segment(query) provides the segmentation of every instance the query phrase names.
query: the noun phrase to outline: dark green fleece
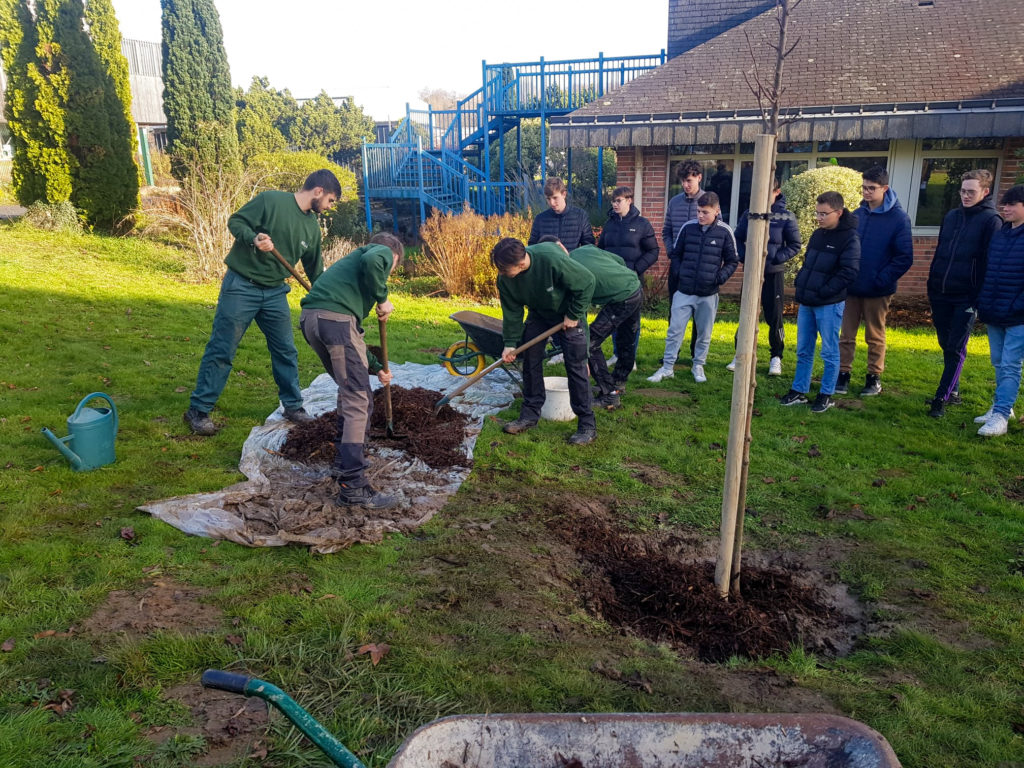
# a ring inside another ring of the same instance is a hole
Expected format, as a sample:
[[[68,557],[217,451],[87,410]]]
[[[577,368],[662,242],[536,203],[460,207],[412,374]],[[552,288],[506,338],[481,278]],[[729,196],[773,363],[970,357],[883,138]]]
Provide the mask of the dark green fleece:
[[[277,251],[293,266],[301,260],[309,282],[314,283],[323,271],[321,248],[322,236],[316,214],[302,211],[292,193],[272,190],[260,193],[231,216],[227,227],[236,240],[224,261],[228,267],[249,280],[266,287],[279,286],[290,274],[271,253],[257,250],[252,244],[258,234],[269,234]]]
[[[592,245],[585,245],[571,251],[570,257],[593,274],[595,278],[595,286],[592,301],[595,305],[602,306],[623,301],[633,295],[640,287],[640,279],[636,272],[626,266],[625,262],[620,256]]]
[[[503,316],[503,339],[506,347],[516,347],[520,344],[524,328],[524,308],[550,316],[567,317],[574,320],[585,318],[594,290],[595,280],[593,274],[570,258],[557,243],[540,243],[526,248],[531,260],[530,268],[511,278],[499,274],[497,281]]]

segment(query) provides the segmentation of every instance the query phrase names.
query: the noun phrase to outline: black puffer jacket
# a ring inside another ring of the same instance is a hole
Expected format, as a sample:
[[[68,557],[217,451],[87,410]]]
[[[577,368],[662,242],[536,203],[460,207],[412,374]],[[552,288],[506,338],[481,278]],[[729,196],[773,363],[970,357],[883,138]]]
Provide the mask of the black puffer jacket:
[[[784,194],[780,194],[771,207],[771,213],[785,218],[771,219],[769,223],[769,232],[764,272],[766,275],[784,271],[786,262],[790,260],[799,252],[802,241],[795,215],[787,210]],[[743,213],[735,231],[739,252],[740,263],[745,263],[745,256],[749,214],[749,210]]]
[[[830,230],[819,228],[810,236],[803,263],[795,279],[795,295],[797,303],[808,306],[822,306],[845,301],[848,288],[857,278],[860,262],[860,243],[857,231],[857,217],[845,209],[837,227]]]
[[[1002,225],[991,194],[971,207],[957,207],[947,213],[941,226],[938,242],[930,268],[927,286],[929,296],[947,301],[971,303],[975,301],[984,276],[989,243],[992,236]]]
[[[576,206],[567,205],[561,214],[557,214],[550,208],[538,214],[534,219],[529,239],[528,245],[533,245],[539,242],[540,238],[546,235],[552,235],[558,238],[567,250],[573,250],[582,245],[592,245],[596,243],[588,215],[583,209]]]
[[[597,247],[620,256],[629,268],[640,276],[657,261],[660,249],[653,227],[647,219],[641,216],[635,205],[631,205],[626,217],[621,217],[613,210],[609,212],[609,217],[598,239]]]
[[[987,269],[977,300],[979,318],[987,324],[1004,327],[1024,324],[1024,224],[1014,228],[1007,222],[992,236],[988,253]]]
[[[680,231],[671,253],[668,285],[670,297],[677,291],[690,295],[707,296],[717,294],[720,285],[724,284],[738,267],[738,257],[736,243],[732,230],[719,219],[705,229],[695,220],[685,224]]]

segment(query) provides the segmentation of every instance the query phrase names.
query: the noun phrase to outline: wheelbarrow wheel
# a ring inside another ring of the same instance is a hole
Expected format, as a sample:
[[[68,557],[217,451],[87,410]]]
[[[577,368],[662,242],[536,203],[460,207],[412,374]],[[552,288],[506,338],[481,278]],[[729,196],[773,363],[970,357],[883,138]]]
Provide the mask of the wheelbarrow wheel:
[[[443,365],[451,375],[468,377],[476,374],[483,370],[485,366],[484,356],[473,342],[459,341],[449,347],[444,356]]]

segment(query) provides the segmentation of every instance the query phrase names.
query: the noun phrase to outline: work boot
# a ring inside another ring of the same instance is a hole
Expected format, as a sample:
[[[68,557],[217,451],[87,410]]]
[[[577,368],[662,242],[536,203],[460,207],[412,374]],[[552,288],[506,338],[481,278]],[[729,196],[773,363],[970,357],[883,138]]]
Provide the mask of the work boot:
[[[572,435],[567,438],[567,443],[574,445],[586,445],[595,441],[597,436],[596,429],[590,428],[580,428]]]
[[[208,413],[204,413],[191,406],[183,415],[183,421],[189,426],[193,433],[202,436],[212,436],[219,430],[210,418]]]
[[[616,392],[612,392],[600,396],[596,401],[596,405],[600,408],[611,411],[615,410],[621,407],[621,402],[620,395]]]
[[[301,406],[297,408],[283,408],[283,417],[287,420],[297,424],[307,423],[313,421],[313,419],[304,408]]]
[[[509,422],[504,425],[503,430],[506,433],[515,435],[526,431],[536,426],[538,421],[522,418],[519,419]]]
[[[945,410],[945,401],[941,398],[938,397],[930,401],[930,408],[928,415],[933,418],[940,418],[944,416]]]
[[[836,394],[847,394],[848,392],[849,384],[851,376],[850,372],[839,372],[837,381],[834,392]]]
[[[876,374],[867,374],[866,376],[864,388],[860,391],[860,396],[863,397],[875,396],[880,394],[882,390],[880,379],[880,375]]]
[[[398,502],[397,497],[374,490],[370,485],[354,488],[344,483],[339,483],[340,490],[337,500],[340,506],[358,506],[370,509],[387,509],[396,506]]]

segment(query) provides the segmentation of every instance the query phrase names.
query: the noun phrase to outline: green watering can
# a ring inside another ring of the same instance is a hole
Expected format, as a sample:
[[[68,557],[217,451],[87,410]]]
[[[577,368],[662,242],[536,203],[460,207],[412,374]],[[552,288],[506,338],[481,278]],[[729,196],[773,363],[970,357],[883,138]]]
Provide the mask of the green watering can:
[[[68,460],[75,471],[87,471],[115,462],[114,444],[118,426],[118,418],[115,405],[109,396],[100,392],[94,392],[82,399],[74,412],[67,420],[69,433],[66,437],[58,438],[47,428],[41,429],[42,433]],[[95,398],[106,399],[111,408],[98,408],[84,407],[86,403]]]

